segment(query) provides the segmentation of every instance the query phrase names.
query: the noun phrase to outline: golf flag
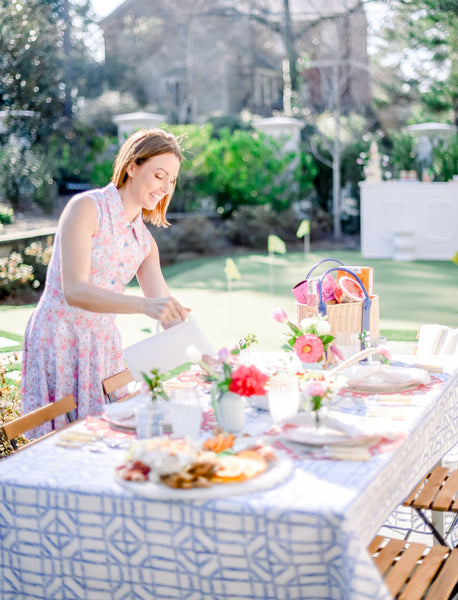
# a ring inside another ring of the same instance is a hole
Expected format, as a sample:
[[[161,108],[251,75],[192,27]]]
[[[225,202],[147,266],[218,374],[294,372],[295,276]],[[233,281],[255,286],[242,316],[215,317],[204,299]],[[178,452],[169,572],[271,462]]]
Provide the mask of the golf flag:
[[[458,251],[450,258],[451,262],[453,262],[453,263],[458,265]]]
[[[296,235],[299,239],[305,236],[310,234],[310,221],[305,219],[300,224],[297,231]]]
[[[269,235],[268,238],[268,252],[270,253],[274,253],[285,254],[286,252],[286,246],[283,240],[277,236],[275,235]]]
[[[241,276],[239,271],[233,260],[234,259],[228,258],[226,260],[224,271],[226,275],[226,278],[230,280],[240,280]]]

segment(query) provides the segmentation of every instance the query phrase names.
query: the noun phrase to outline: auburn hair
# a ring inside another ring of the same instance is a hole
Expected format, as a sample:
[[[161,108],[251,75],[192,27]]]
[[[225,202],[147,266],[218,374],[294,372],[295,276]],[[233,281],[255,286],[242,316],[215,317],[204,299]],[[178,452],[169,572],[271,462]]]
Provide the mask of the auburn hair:
[[[113,170],[112,181],[119,191],[126,183],[128,178],[127,169],[130,163],[134,163],[139,166],[151,158],[163,154],[170,153],[174,154],[181,163],[182,157],[182,153],[178,142],[173,134],[164,131],[160,129],[144,129],[136,132],[129,137],[121,147],[116,157]],[[158,226],[167,227],[171,224],[166,220],[166,212],[173,194],[175,183],[172,191],[163,198],[153,210],[142,210],[144,220]]]

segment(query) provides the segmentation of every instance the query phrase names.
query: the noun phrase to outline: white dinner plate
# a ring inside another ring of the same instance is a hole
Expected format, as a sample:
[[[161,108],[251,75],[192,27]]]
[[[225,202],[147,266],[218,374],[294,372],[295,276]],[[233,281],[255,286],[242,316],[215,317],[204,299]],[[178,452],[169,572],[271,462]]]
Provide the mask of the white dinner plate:
[[[144,482],[137,482],[127,481],[118,477],[116,472],[114,476],[117,483],[122,487],[136,495],[149,499],[162,500],[204,500],[224,497],[236,495],[243,495],[265,490],[270,488],[281,482],[289,476],[292,471],[293,464],[291,460],[287,458],[279,458],[275,462],[269,463],[266,471],[254,478],[240,482],[223,484],[224,483],[214,484],[208,488],[177,489],[171,488],[162,483]]]
[[[106,422],[113,428],[117,430],[126,431],[136,431],[136,420],[135,416],[120,420],[111,419],[106,413],[102,415],[102,419]]]
[[[431,381],[429,374],[424,369],[404,367],[396,367],[385,365],[378,365],[374,366],[368,365],[366,366],[355,366],[345,370],[343,373],[347,380],[344,386],[346,390],[365,393],[393,393],[411,390],[428,383]]]

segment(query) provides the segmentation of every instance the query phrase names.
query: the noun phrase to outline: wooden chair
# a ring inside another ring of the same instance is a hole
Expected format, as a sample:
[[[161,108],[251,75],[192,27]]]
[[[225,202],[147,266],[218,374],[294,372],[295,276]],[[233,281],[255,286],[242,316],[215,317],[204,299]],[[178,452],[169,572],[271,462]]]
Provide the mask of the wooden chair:
[[[68,395],[61,399],[47,404],[16,419],[5,424],[0,427],[0,439],[5,443],[10,445],[14,451],[18,448],[15,439],[20,435],[60,416],[66,414],[69,422],[75,421],[70,412],[78,407],[72,394]],[[43,436],[38,439],[41,439],[47,436]]]
[[[413,508],[419,515],[424,522],[430,529],[440,544],[446,545],[446,540],[457,522],[458,518],[458,468],[451,471],[447,467],[437,466],[430,472],[426,475],[403,502],[403,506]],[[453,521],[448,530],[443,536],[423,512],[428,509],[433,511],[444,512],[450,512],[455,514]]]
[[[120,398],[116,398],[115,393],[116,392],[135,380],[127,368],[125,370],[107,378],[102,381],[102,386],[108,402],[111,403],[117,401],[124,401],[136,396],[140,393],[140,389],[126,394]]]
[[[401,539],[392,539],[381,536],[375,536],[368,549],[388,588],[394,599],[405,600],[446,600],[456,593],[458,581],[458,547],[452,550],[447,546],[441,546],[437,545],[429,546]]]

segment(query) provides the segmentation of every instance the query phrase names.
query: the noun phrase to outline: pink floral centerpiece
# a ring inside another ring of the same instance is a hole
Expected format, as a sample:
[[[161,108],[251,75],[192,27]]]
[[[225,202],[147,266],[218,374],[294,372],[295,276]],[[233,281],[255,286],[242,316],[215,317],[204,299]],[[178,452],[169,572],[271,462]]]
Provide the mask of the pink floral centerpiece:
[[[343,360],[343,355],[333,343],[335,337],[330,334],[330,325],[325,317],[318,314],[311,317],[304,318],[300,323],[299,326],[290,321],[285,311],[281,308],[278,308],[273,311],[273,317],[277,322],[286,324],[290,329],[286,334],[288,338],[287,343],[282,347],[287,351],[294,351],[301,361],[308,364],[315,363],[323,363],[326,359],[326,354],[329,350],[337,360]]]

